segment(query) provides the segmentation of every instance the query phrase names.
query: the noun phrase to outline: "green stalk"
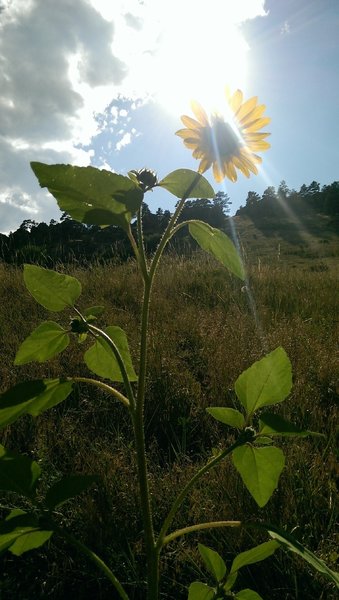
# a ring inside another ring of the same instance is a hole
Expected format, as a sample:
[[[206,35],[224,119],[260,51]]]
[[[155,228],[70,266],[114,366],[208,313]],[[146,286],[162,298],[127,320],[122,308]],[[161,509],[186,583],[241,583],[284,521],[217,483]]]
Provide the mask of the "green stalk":
[[[158,596],[159,576],[159,553],[155,545],[152,510],[150,499],[149,484],[145,442],[144,425],[144,406],[146,382],[147,362],[147,338],[149,315],[150,297],[152,280],[144,281],[144,294],[142,307],[141,326],[141,338],[138,389],[137,395],[136,408],[133,417],[139,484],[140,494],[141,510],[144,528],[144,533],[147,561],[147,570],[148,596],[149,600],[156,600]]]
[[[172,231],[183,208],[186,200],[198,182],[201,177],[201,173],[197,173],[192,183],[188,188],[182,198],[177,204],[175,211],[172,216],[168,224],[154,256],[149,273],[151,281],[152,280],[155,272],[163,251],[165,247],[172,235]]]
[[[159,591],[159,558],[161,546],[158,546],[155,542],[152,511],[149,489],[144,427],[144,409],[147,366],[148,332],[150,301],[153,281],[156,269],[165,246],[170,238],[172,230],[182,210],[185,201],[201,176],[197,174],[194,180],[182,198],[178,203],[175,211],[170,220],[153,258],[149,271],[147,271],[146,261],[140,260],[140,237],[139,241],[139,248],[133,247],[139,262],[144,282],[144,292],[141,319],[141,338],[139,368],[138,388],[135,409],[132,414],[133,418],[140,494],[141,510],[144,528],[144,533],[147,561],[147,582],[148,586],[147,595],[148,600],[157,600]],[[138,219],[138,228],[139,236],[142,235],[141,213]]]
[[[148,277],[148,272],[146,256],[144,242],[143,234],[142,213],[142,208],[141,206],[137,213],[137,227],[138,241],[138,245],[140,260],[142,264],[142,270],[145,281]]]
[[[130,600],[126,592],[121,584],[117,578],[102,559],[94,552],[91,550],[84,544],[75,538],[71,534],[64,530],[57,528],[53,528],[65,539],[71,544],[78,549],[81,553],[85,555],[96,564],[96,565],[104,574],[110,581],[118,592],[119,596],[122,600]]]
[[[104,391],[109,393],[109,394],[114,396],[122,403],[128,408],[130,408],[130,404],[128,399],[121,393],[117,390],[111,386],[99,380],[96,380],[92,378],[82,377],[68,377],[67,380],[77,382],[90,384],[100,388]]]
[[[244,444],[247,440],[240,435],[234,444],[224,450],[217,456],[210,460],[200,469],[194,475],[185,486],[175,500],[164,522],[157,541],[157,546],[160,550],[164,544],[165,537],[168,530],[171,525],[174,518],[181,505],[188,494],[197,482],[212,468],[213,468],[236,448]]]
[[[166,536],[163,540],[163,547],[175,539],[182,536],[193,532],[200,531],[207,529],[219,528],[224,527],[238,527],[242,526],[242,521],[214,521],[210,522],[200,523],[177,530],[170,534]]]

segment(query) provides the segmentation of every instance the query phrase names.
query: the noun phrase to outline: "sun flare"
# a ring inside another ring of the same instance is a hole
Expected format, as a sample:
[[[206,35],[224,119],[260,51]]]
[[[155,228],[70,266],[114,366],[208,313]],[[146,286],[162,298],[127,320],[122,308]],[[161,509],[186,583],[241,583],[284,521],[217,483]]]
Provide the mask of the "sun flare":
[[[248,46],[234,20],[225,8],[219,16],[216,10],[201,10],[193,10],[191,2],[185,3],[181,2],[180,19],[175,11],[169,12],[166,16],[166,28],[161,35],[159,41],[160,47],[157,59],[156,86],[155,95],[160,103],[173,114],[179,114],[188,107],[191,99],[198,99],[208,112],[216,111],[224,99],[225,82],[233,89],[244,88],[246,83],[247,57]]]

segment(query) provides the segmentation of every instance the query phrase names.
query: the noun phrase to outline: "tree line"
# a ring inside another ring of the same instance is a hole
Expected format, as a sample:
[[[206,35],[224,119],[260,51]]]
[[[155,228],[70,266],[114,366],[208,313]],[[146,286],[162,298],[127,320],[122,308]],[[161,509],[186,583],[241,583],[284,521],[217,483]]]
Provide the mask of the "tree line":
[[[84,265],[110,260],[123,261],[132,256],[132,252],[129,241],[124,231],[120,228],[112,225],[104,228],[94,225],[86,225],[72,219],[64,212],[59,221],[51,220],[49,224],[36,222],[30,219],[24,220],[18,229],[7,236],[0,234],[0,260],[6,262],[20,265],[26,262],[32,262],[45,266],[53,266],[58,263],[77,262]],[[214,227],[224,229],[229,211],[230,200],[226,193],[219,191],[213,199],[200,199],[187,201],[180,217],[181,222],[192,219],[204,220]],[[159,208],[153,213],[147,204],[143,203],[142,207],[143,219],[143,228],[146,251],[150,253],[154,252],[171,217],[171,211]],[[184,251],[188,244],[184,230],[178,233],[174,244],[179,252]],[[134,223],[131,229],[135,229]]]
[[[114,260],[121,262],[133,255],[125,232],[120,227],[110,226],[104,228],[94,225],[86,225],[73,220],[64,212],[59,221],[51,220],[49,224],[36,222],[30,219],[24,220],[18,229],[7,236],[0,233],[0,261],[19,265],[25,262],[32,262],[51,267],[59,263],[76,262],[83,265]],[[308,216],[314,217],[318,214],[330,217],[333,227],[337,227],[339,219],[339,180],[322,187],[314,180],[309,186],[303,184],[299,191],[289,189],[285,181],[282,181],[277,190],[270,185],[261,196],[255,192],[249,190],[244,207],[240,207],[235,216],[248,216],[260,227],[276,229],[283,218],[287,219],[294,215],[302,219]],[[195,219],[202,220],[219,229],[229,232],[229,216],[231,200],[225,192],[218,192],[212,200],[202,198],[194,200],[188,200],[180,217],[180,221]],[[171,217],[170,211],[159,208],[153,213],[145,202],[142,207],[146,251],[150,253],[154,252]],[[173,240],[169,248],[181,253],[191,252],[195,242],[187,235],[187,231],[184,227]]]

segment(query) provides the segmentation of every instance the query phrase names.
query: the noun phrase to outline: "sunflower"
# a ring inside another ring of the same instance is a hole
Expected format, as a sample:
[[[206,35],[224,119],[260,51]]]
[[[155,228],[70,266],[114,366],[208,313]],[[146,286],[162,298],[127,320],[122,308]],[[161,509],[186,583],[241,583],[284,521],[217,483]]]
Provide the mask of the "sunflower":
[[[226,177],[234,183],[237,179],[237,168],[248,178],[251,172],[257,175],[258,171],[256,164],[261,163],[262,159],[254,152],[268,149],[271,145],[264,139],[271,134],[258,131],[270,122],[270,118],[262,116],[265,110],[265,105],[257,105],[258,97],[253,97],[244,102],[242,93],[239,89],[232,95],[226,90],[228,105],[232,115],[231,120],[227,122],[219,113],[212,114],[210,121],[205,111],[196,100],[192,102],[192,109],[196,119],[183,115],[181,119],[186,128],[176,132],[183,140],[185,146],[193,150],[193,157],[200,160],[198,172],[203,173],[213,165],[213,174],[216,181],[220,182]]]

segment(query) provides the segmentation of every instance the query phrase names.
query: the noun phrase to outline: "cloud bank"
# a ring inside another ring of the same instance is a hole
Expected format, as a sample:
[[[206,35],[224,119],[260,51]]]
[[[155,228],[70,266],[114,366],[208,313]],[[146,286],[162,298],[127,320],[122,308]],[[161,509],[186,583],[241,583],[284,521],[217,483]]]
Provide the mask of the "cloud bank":
[[[110,2],[98,0],[0,0],[0,232],[6,233],[17,228],[24,219],[30,218],[40,221],[58,217],[60,213],[38,184],[29,166],[29,161],[36,160],[49,163],[61,162],[85,165],[92,163],[95,154],[92,147],[105,126],[104,115],[110,114],[109,126],[116,137],[113,146],[118,151],[129,143],[138,133],[131,122],[130,113],[153,92],[154,67],[162,39],[162,29],[170,3],[159,0],[129,0]],[[263,0],[232,0],[231,4],[237,7],[234,19],[240,21],[263,13]],[[176,0],[170,4],[172,14],[180,15],[180,2]],[[130,112],[119,110],[119,102],[130,100]],[[196,3],[188,1],[194,11]]]

